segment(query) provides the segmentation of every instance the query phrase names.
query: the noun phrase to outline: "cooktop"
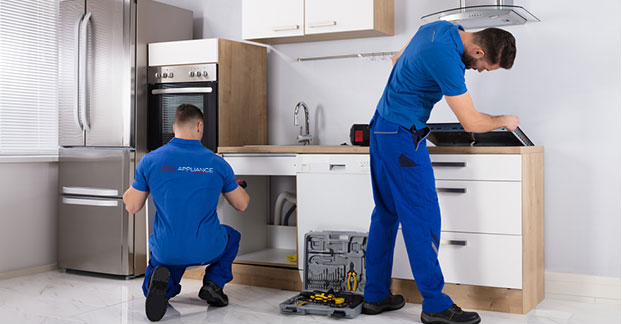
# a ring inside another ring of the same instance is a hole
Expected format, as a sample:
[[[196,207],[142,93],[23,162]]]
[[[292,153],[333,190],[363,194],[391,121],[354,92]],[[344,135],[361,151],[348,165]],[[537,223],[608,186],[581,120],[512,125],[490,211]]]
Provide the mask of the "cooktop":
[[[466,132],[460,123],[431,123],[427,125],[431,131],[428,140],[437,146],[534,146],[534,144],[524,133],[519,127],[511,132],[502,127],[488,132],[478,133]]]

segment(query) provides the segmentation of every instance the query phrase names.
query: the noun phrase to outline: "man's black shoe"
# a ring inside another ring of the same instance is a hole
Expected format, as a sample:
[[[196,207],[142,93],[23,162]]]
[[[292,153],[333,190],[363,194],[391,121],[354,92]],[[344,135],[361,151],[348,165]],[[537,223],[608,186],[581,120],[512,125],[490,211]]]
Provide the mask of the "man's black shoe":
[[[168,301],[166,297],[166,290],[170,275],[169,269],[164,266],[157,266],[154,270],[151,277],[145,304],[146,315],[150,321],[159,321],[164,315],[168,305]]]
[[[219,307],[228,306],[228,297],[218,285],[212,281],[206,280],[203,285],[199,292],[199,297],[204,300],[206,300],[208,304]]]
[[[379,314],[385,311],[389,311],[396,310],[402,308],[405,304],[405,300],[403,296],[399,295],[393,295],[391,294],[382,301],[378,302],[364,302],[362,310],[362,314],[373,315]]]
[[[463,311],[460,307],[454,304],[442,312],[436,313],[431,313],[421,312],[421,319],[422,323],[427,324],[475,324],[480,323],[481,320],[479,316],[476,312],[467,312]]]

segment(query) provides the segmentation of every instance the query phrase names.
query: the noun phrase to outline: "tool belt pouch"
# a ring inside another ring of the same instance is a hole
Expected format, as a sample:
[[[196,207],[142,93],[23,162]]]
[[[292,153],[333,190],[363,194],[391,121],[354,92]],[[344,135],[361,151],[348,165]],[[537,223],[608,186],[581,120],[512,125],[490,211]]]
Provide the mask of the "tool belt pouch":
[[[304,244],[304,258],[299,258],[299,262],[303,262],[303,292],[287,300],[280,304],[280,313],[302,315],[310,314],[349,318],[353,318],[362,312],[364,286],[366,282],[365,259],[365,254],[367,242],[367,233],[351,232],[321,231],[323,232],[310,232],[305,235]]]

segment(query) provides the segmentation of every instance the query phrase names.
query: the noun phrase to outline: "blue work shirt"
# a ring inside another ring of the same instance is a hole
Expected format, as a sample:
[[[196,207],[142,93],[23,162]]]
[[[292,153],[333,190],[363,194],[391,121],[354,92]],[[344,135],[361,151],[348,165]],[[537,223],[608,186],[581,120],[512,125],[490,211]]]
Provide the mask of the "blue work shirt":
[[[409,129],[414,126],[418,129],[424,129],[434,104],[441,100],[443,95],[452,96],[464,94],[467,90],[464,77],[465,66],[462,60],[464,49],[458,29],[465,30],[461,27],[445,21],[438,21],[421,26],[401,55],[394,66],[382,96],[377,106],[377,110],[384,119],[400,125]]]
[[[225,193],[235,190],[238,186],[232,169],[225,160],[203,146],[199,140],[188,140],[175,137],[167,144],[145,155],[138,165],[135,174],[135,179],[132,185],[135,189],[151,193],[156,210],[153,232],[150,237],[149,244],[150,251],[159,262],[169,265],[177,265],[200,264],[208,262],[219,256],[223,251],[227,242],[226,230],[221,226],[216,211],[220,193]]]

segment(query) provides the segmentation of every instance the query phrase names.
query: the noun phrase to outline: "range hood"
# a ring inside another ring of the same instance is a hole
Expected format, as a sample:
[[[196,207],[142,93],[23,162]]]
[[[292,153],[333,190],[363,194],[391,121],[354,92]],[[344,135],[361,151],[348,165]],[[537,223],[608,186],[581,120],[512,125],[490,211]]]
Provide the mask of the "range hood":
[[[431,22],[439,20],[445,20],[455,24],[461,25],[466,29],[507,26],[510,25],[521,25],[527,22],[536,22],[540,20],[524,8],[520,6],[515,6],[512,0],[460,0],[460,7],[430,14],[422,17],[421,19],[427,22]]]

